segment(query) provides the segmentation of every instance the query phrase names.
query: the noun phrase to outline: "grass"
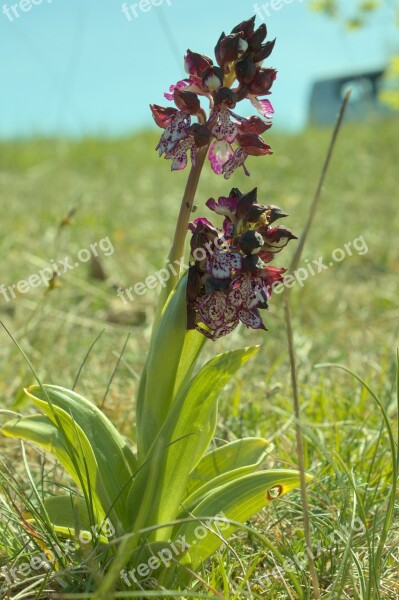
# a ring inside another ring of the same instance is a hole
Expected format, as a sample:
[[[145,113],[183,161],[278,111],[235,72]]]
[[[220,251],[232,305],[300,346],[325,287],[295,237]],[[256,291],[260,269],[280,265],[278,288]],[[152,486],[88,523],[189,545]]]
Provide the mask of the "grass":
[[[321,256],[328,265],[334,250],[363,235],[369,251],[361,256],[357,252],[293,289],[291,301],[305,441],[305,464],[316,480],[309,488],[313,548],[323,599],[399,599],[397,523],[389,523],[396,456],[390,444],[389,427],[395,433],[398,413],[395,397],[396,351],[399,329],[397,232],[399,220],[395,199],[397,192],[397,119],[357,125],[345,124],[337,146],[320,207],[300,267]],[[104,410],[123,433],[130,434],[134,417],[134,399],[148,341],[158,291],[152,290],[125,306],[116,295],[116,286],[129,287],[160,268],[169,246],[187,172],[169,174],[169,164],[156,158],[157,134],[145,133],[118,141],[88,140],[77,142],[41,140],[2,143],[1,147],[0,186],[6,205],[0,224],[1,281],[6,287],[28,277],[48,264],[70,255],[73,263],[79,251],[108,236],[116,252],[101,260],[108,279],[93,279],[93,266],[86,262],[63,276],[55,289],[36,288],[7,303],[0,294],[0,317],[29,356],[43,381],[71,387],[93,341],[104,330],[84,364],[76,389],[100,406],[105,398]],[[201,576],[207,585],[194,589],[197,598],[214,587],[225,598],[311,598],[309,575],[303,555],[305,548],[299,492],[272,504],[205,567]],[[218,438],[231,441],[244,435],[262,435],[276,446],[266,466],[297,466],[288,358],[282,297],[275,295],[266,319],[268,334],[239,330],[211,347],[212,352],[262,342],[261,353],[222,395]],[[251,179],[238,175],[229,184],[206,170],[199,187],[197,216],[210,216],[203,206],[207,197],[225,194],[231,184],[245,191],[258,185],[260,202],[278,205],[291,214],[286,223],[298,234],[303,227],[331,132],[317,128],[292,137],[275,133],[270,136],[274,157],[250,160]],[[27,448],[26,460],[22,464],[19,444],[1,439],[0,448],[3,461],[0,548],[0,566],[29,552],[22,544],[27,535],[14,506],[37,511],[40,497],[68,483],[51,460]],[[31,372],[4,331],[0,342],[0,393],[4,408],[24,412],[30,407],[20,390],[33,382]],[[66,592],[88,595],[95,587],[95,559],[77,554],[73,559]],[[58,582],[44,581],[41,593],[35,579],[33,590],[3,587],[10,598],[48,598]],[[378,397],[381,407],[363,385],[351,375],[333,367],[315,368],[319,363],[341,363],[364,379]],[[286,267],[295,248],[293,243],[276,263]],[[75,206],[77,211],[70,224],[60,227],[63,217]],[[117,371],[113,373],[129,332],[130,336]],[[37,489],[27,478],[28,470]]]

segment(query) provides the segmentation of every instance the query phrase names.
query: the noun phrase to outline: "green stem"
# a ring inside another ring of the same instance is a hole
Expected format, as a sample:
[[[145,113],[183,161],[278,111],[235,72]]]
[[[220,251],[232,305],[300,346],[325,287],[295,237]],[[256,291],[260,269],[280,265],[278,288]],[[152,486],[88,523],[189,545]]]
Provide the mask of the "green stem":
[[[194,200],[202,170],[209,146],[207,145],[197,149],[195,160],[195,166],[192,166],[187,182],[181,204],[172,246],[168,256],[167,265],[172,264],[175,268],[177,274],[171,273],[171,277],[166,283],[161,292],[154,321],[153,333],[154,332],[162,314],[164,307],[171,292],[177,283],[182,273],[182,266],[178,264],[184,255],[185,243],[189,222],[193,207]]]

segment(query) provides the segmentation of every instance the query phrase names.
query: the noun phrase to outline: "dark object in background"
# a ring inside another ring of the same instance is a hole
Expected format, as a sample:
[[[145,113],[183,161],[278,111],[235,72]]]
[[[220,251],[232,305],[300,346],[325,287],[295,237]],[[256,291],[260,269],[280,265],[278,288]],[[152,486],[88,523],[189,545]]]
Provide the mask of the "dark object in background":
[[[315,82],[313,86],[310,99],[309,116],[311,124],[318,125],[332,125],[335,121],[337,113],[341,105],[344,95],[348,88],[352,88],[351,98],[346,115],[346,119],[353,120],[362,120],[371,114],[390,114],[391,110],[380,102],[378,96],[379,92],[382,88],[382,81],[385,71],[384,69],[373,71],[347,75]]]

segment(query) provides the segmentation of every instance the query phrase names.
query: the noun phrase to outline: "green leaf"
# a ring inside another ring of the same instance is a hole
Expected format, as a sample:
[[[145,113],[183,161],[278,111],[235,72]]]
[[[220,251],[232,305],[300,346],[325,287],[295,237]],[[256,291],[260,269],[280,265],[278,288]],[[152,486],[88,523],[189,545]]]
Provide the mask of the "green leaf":
[[[69,455],[67,446],[63,435],[59,429],[45,416],[41,415],[30,416],[17,418],[6,423],[1,429],[2,433],[9,437],[22,439],[35,443],[47,451],[54,455],[77,484],[80,485],[80,480],[73,463]]]
[[[183,347],[176,377],[175,388],[175,392],[177,394],[181,385],[187,385],[188,381],[190,381],[193,369],[200,353],[207,339],[204,335],[195,330],[188,330],[186,333]]]
[[[104,519],[109,501],[100,478],[96,460],[89,442],[83,431],[66,412],[58,407],[54,406],[59,424],[55,425],[48,417],[37,415],[19,418],[5,424],[2,428],[2,432],[9,437],[15,437],[34,442],[44,449],[51,452],[67,471],[84,494],[92,515],[92,521],[100,522]]]
[[[120,434],[103,413],[93,404],[75,392],[57,386],[45,385],[43,389],[39,386],[32,386],[25,391],[40,409],[57,425],[53,410],[57,407],[65,411],[82,430],[87,438],[90,448],[94,455],[99,473],[95,473],[95,480],[101,479],[101,485],[103,486],[102,501],[108,498],[104,507],[105,512],[112,511],[113,518],[117,520],[115,527],[126,527],[126,506],[129,484],[134,473],[131,469],[138,465],[135,457]],[[74,445],[73,429],[72,427],[70,442]]]
[[[186,291],[187,275],[180,280],[178,287],[170,297],[154,336],[151,341],[146,363],[140,381],[136,405],[137,435],[138,453],[140,461],[144,458],[159,432],[168,413],[172,402],[178,368],[185,339],[187,323],[187,312]]]
[[[223,523],[220,519],[226,518],[233,521],[244,523],[268,504],[275,496],[271,491],[276,490],[279,497],[300,485],[300,479],[298,471],[280,470],[272,470],[250,474],[221,486],[212,492],[193,509],[190,514],[197,519],[174,528],[173,539],[179,539],[182,535],[187,542],[192,562],[192,568],[196,569],[219,548],[223,541],[229,537],[238,527],[237,525]],[[216,517],[219,527],[212,525],[212,521],[207,522],[210,517]],[[218,529],[221,533],[215,533]]]
[[[206,454],[201,460],[194,471],[190,474],[183,503],[186,511],[190,511],[196,505],[207,495],[213,490],[230,481],[241,478],[243,475],[251,473],[258,469],[264,458],[267,453],[271,452],[273,445],[261,438],[246,438],[225,445]]]
[[[143,495],[150,467],[156,465],[156,476],[159,483],[155,490],[155,494],[147,508],[146,526],[167,522],[174,519],[179,510],[189,474],[196,466],[207,449],[215,431],[217,414],[217,398],[234,373],[250,358],[258,352],[259,347],[251,347],[221,354],[208,362],[194,378],[187,389],[182,387],[161,430],[157,439],[147,457],[145,465],[133,483],[129,499],[129,509],[132,521],[139,508],[140,499]],[[169,534],[167,527],[156,531],[156,540],[167,539]]]
[[[77,496],[70,495],[64,496],[55,496],[48,498],[43,502],[50,520],[57,531],[62,530],[68,532],[68,535],[74,536],[76,530],[87,532],[91,530],[90,516],[88,512],[85,500]]]

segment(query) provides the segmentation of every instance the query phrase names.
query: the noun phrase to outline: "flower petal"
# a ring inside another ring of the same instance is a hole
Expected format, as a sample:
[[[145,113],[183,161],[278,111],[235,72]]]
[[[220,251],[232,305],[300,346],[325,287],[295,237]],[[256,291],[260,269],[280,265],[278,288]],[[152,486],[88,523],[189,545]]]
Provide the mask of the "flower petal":
[[[236,125],[231,121],[230,112],[223,104],[215,114],[216,118],[216,121],[211,130],[211,132],[219,142],[220,141],[224,140],[230,143],[234,141],[238,133],[238,129]]]
[[[239,199],[237,195],[232,195],[228,197],[219,197],[217,203],[212,197],[206,202],[206,206],[215,213],[223,216],[227,216],[232,219],[234,218],[238,207]]]
[[[171,168],[172,171],[177,170],[183,170],[187,165],[187,151],[190,151],[190,156],[193,166],[195,166],[195,149],[196,149],[194,141],[192,137],[187,137],[187,138],[176,144],[172,150],[165,154],[166,159],[172,158],[173,160]]]
[[[212,275],[215,279],[227,279],[233,275],[236,271],[240,271],[242,264],[242,258],[241,254],[232,252],[215,252],[211,258],[209,262],[209,270]]]
[[[243,309],[239,311],[239,317],[240,321],[248,327],[255,329],[266,329],[264,325],[261,317],[258,310],[248,311]]]
[[[215,142],[211,145],[208,156],[210,161],[212,170],[217,174],[222,174],[223,170],[223,167],[233,155],[233,151],[231,147],[228,143],[224,141]]]
[[[225,179],[229,179],[234,171],[239,167],[243,166],[245,174],[249,177],[249,173],[244,165],[247,155],[243,148],[239,147],[234,153],[232,157],[223,165],[222,172]]]
[[[252,104],[261,115],[269,119],[274,115],[274,110],[269,100],[265,99],[261,100],[252,94],[248,96]]]
[[[164,132],[156,149],[158,150],[160,156],[164,153],[169,154],[174,150],[176,145],[178,142],[187,138],[191,120],[189,115],[185,112],[179,111],[167,127]]]
[[[172,101],[174,100],[174,94],[175,90],[181,90],[185,89],[190,86],[191,82],[189,79],[179,80],[176,84],[170,86],[169,91],[169,93],[165,92],[164,96],[167,100]]]

